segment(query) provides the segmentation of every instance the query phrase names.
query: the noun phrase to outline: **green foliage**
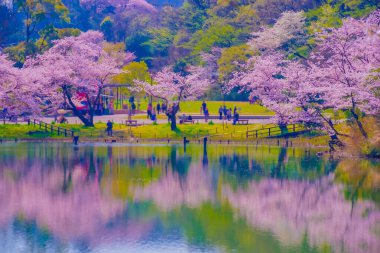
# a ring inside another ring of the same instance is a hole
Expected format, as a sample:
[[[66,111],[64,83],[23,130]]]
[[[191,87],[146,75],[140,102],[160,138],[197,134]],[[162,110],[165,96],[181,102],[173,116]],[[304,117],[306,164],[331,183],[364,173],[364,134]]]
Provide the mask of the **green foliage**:
[[[233,45],[236,41],[237,36],[240,31],[235,29],[230,25],[216,24],[211,26],[206,30],[202,30],[198,31],[193,35],[193,39],[190,42],[187,47],[193,50],[193,53],[197,53],[206,51],[210,51],[212,47],[229,47]]]
[[[204,23],[207,18],[206,14],[207,15],[205,10],[197,8],[195,6],[185,2],[183,7],[181,8],[180,13],[181,16],[183,20],[183,25],[185,29],[192,33],[197,31],[198,30],[202,29]]]
[[[152,49],[149,44],[148,42],[150,39],[149,33],[145,32],[138,32],[128,37],[127,38],[125,42],[127,50],[135,53],[135,55],[137,58],[137,60],[141,60],[146,61],[150,60],[152,57]]]
[[[339,27],[342,23],[342,18],[350,16],[356,18],[362,17],[369,14],[372,11],[379,7],[380,5],[379,1],[363,0],[339,0],[335,1],[329,0],[325,4],[317,8],[311,10],[306,13],[309,24],[309,33],[312,34],[320,31],[325,28],[335,27]]]
[[[320,31],[325,28],[336,27],[340,26],[342,23],[341,17],[340,15],[337,7],[334,8],[334,7],[328,4],[326,4],[316,9],[314,9],[306,13],[307,17],[308,21],[309,19],[310,24],[308,29],[310,34],[313,34]]]
[[[237,65],[245,63],[253,53],[246,44],[242,44],[244,45],[234,46],[230,47],[223,50],[221,56],[218,60],[218,70],[220,79],[225,80],[227,80],[231,75],[234,71],[238,71],[239,67]]]
[[[126,84],[133,85],[135,81],[135,80],[148,81],[150,80],[150,75],[148,71],[148,67],[146,63],[142,61],[143,62],[134,62],[130,63],[124,67],[123,66],[123,71],[125,71],[126,72],[118,75],[119,76],[114,77],[113,82],[117,84]]]
[[[69,11],[65,5],[63,4],[61,0],[33,0],[29,1],[21,0],[17,0],[13,2],[17,7],[19,12],[23,13],[26,16],[24,21],[26,29],[26,42],[30,42],[29,41],[35,32],[38,32],[38,25],[42,24],[42,28],[50,23],[44,24],[44,22],[47,18],[65,22],[67,23],[71,21],[68,15]]]
[[[8,47],[4,49],[4,53],[6,53],[7,54],[9,59],[15,62],[17,66],[21,67],[23,64],[26,58],[25,56],[28,54],[31,54],[30,51],[27,53],[25,52],[27,51],[26,42],[22,42],[18,44],[17,45]],[[27,43],[29,44],[28,48],[30,48],[33,44],[31,43]]]
[[[100,28],[102,32],[103,32],[105,37],[108,41],[112,41],[113,39],[113,21],[110,16],[108,16],[104,18],[100,25]]]
[[[35,42],[35,46],[36,46],[38,50],[37,53],[41,53],[46,50],[50,48],[53,44],[52,42],[55,40],[61,39],[65,37],[76,36],[80,35],[80,31],[79,29],[71,28],[65,28],[61,29],[55,28],[51,25],[50,25],[39,31],[39,34],[40,38]]]
[[[168,28],[153,28],[148,31],[150,39],[141,45],[149,47],[152,53],[156,55],[165,56],[168,54],[168,50],[170,46],[171,46],[173,42],[174,36]]]
[[[21,66],[27,56],[43,52],[52,45],[52,41],[67,36],[77,36],[80,32],[78,28],[85,30],[92,29],[100,29],[108,41],[124,42],[127,50],[133,52],[136,56],[138,61],[144,61],[153,72],[161,69],[163,65],[172,65],[175,71],[185,73],[189,65],[201,64],[200,53],[209,52],[214,47],[223,48],[222,55],[218,62],[219,77],[222,83],[228,80],[232,72],[239,70],[236,63],[243,63],[252,54],[245,44],[251,37],[251,32],[257,32],[261,27],[273,25],[283,11],[305,11],[308,36],[301,36],[304,40],[289,40],[281,48],[289,58],[306,58],[313,49],[314,41],[314,34],[325,28],[341,26],[342,19],[349,16],[356,17],[362,17],[379,7],[379,1],[369,0],[328,0],[324,1],[306,0],[220,0],[216,1],[202,0],[188,0],[179,8],[166,6],[153,13],[146,13],[132,12],[115,14],[111,7],[100,13],[96,9],[85,9],[76,2],[57,0],[35,0],[29,1],[15,0],[15,9],[21,15],[13,15],[10,10],[0,8],[0,15],[6,20],[1,22],[0,36],[7,38],[0,38],[1,47],[5,48],[4,52],[8,53],[11,59]],[[16,31],[10,30],[10,24],[18,26]],[[233,93],[230,98],[241,98],[241,95]],[[209,97],[221,98],[215,91]],[[71,22],[70,17],[73,21],[69,28],[65,28]],[[5,47],[12,43],[10,48]],[[65,4],[70,8],[70,13]]]

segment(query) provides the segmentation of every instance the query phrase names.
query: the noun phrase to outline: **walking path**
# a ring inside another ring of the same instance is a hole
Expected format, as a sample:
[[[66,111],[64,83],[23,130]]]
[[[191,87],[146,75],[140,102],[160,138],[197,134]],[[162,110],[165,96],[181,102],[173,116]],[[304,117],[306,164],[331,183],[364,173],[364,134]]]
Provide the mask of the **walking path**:
[[[128,115],[118,114],[120,115],[110,115],[94,116],[94,123],[100,122],[105,123],[109,120],[113,121],[114,123],[121,124],[125,122],[128,118]],[[272,116],[249,115],[242,115],[239,119],[248,119],[250,124],[256,123],[263,124],[270,124]],[[152,120],[145,118],[145,114],[136,114],[137,118],[132,118],[143,124],[152,124],[153,122]],[[83,124],[78,117],[66,117],[69,124]],[[204,115],[193,115],[195,123],[203,124],[207,124],[204,119],[196,119]],[[212,120],[215,123],[221,123],[224,121],[219,119],[219,117],[215,115],[211,115],[208,121]],[[49,123],[55,119],[52,117],[43,117],[40,119],[44,122]],[[165,115],[165,119],[158,119],[157,122],[159,124],[166,124],[168,121]],[[180,116],[181,114],[176,115]]]

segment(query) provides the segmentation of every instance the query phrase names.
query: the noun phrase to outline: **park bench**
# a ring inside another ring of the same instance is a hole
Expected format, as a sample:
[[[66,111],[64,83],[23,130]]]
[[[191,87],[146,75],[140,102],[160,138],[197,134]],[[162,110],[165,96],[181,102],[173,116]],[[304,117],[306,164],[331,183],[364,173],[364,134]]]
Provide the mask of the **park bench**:
[[[195,121],[194,120],[190,120],[186,119],[187,120],[183,120],[182,123],[183,124],[189,123],[194,124]]]
[[[236,124],[244,125],[242,124],[247,125],[248,125],[249,121],[250,120],[240,119],[236,121]]]
[[[10,116],[9,119],[10,122],[18,123],[18,117],[16,116]]]
[[[114,138],[111,137],[104,139],[104,142],[107,143],[116,143],[117,142],[117,138]]]
[[[137,120],[126,120],[126,126],[137,126],[141,125],[140,123],[139,125]]]

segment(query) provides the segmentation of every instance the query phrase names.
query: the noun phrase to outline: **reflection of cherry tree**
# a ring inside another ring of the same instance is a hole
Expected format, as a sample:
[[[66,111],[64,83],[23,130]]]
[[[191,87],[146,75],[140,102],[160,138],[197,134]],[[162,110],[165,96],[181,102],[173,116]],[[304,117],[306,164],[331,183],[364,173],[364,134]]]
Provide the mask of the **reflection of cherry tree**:
[[[270,179],[266,179],[259,182],[251,182],[246,190],[241,189],[235,192],[228,187],[224,187],[224,196],[233,207],[253,226],[268,229],[277,234],[282,242],[300,242],[305,232],[307,233],[311,244],[316,245],[331,244],[336,252],[380,252],[380,241],[374,230],[380,223],[380,213],[372,203],[366,202],[360,202],[352,208],[351,203],[345,200],[342,192],[342,188],[333,184],[332,179],[327,177],[317,182],[282,181]]]
[[[144,188],[136,189],[135,198],[141,200],[149,199],[153,200],[160,209],[168,211],[179,207],[183,205],[194,208],[199,207],[202,203],[210,201],[214,199],[209,177],[205,176],[205,172],[201,170],[202,165],[192,164],[189,169],[188,173],[186,175],[185,180],[181,179],[180,175],[172,171],[168,171],[168,174],[157,181]]]
[[[101,192],[96,181],[88,182],[86,170],[79,166],[75,167],[71,175],[72,179],[71,191],[68,193],[63,193],[60,187],[62,183],[63,171],[52,168],[41,177],[41,167],[31,166],[28,176],[15,180],[3,173],[0,176],[0,205],[3,209],[0,213],[0,226],[5,225],[16,217],[20,216],[27,220],[35,221],[41,227],[45,227],[56,236],[64,241],[79,238],[95,239],[100,228],[104,227],[106,223],[114,217],[122,213],[124,206],[122,202],[115,201],[106,194]]]
[[[211,245],[233,247],[245,241],[255,242],[270,252],[281,252],[275,249],[296,248],[305,243],[316,249],[329,244],[334,251],[351,253],[378,252],[380,247],[376,233],[380,222],[380,213],[373,203],[359,200],[354,205],[344,197],[342,186],[336,184],[337,178],[323,177],[316,181],[302,181],[274,178],[287,166],[297,168],[292,156],[283,149],[269,152],[254,151],[243,156],[236,147],[227,152],[215,152],[210,148],[208,153],[210,166],[204,165],[201,153],[189,147],[186,154],[174,148],[169,150],[161,146],[157,148],[116,147],[100,146],[95,148],[91,146],[81,147],[73,152],[71,146],[58,146],[27,144],[29,152],[18,153],[21,149],[1,149],[0,157],[0,253],[2,249],[2,234],[16,218],[22,225],[33,223],[39,229],[46,231],[60,242],[73,244],[79,240],[101,251],[103,246],[112,245],[118,240],[139,243],[159,229],[166,241],[165,234],[160,226],[181,228],[189,244],[196,244],[193,239],[208,239]],[[239,170],[248,171],[256,166],[261,169],[259,181],[242,180],[243,175],[237,177]],[[127,190],[128,208],[123,200],[115,198],[114,187],[127,186]],[[346,172],[342,170],[340,178],[347,178]],[[234,169],[227,172],[223,164]],[[319,165],[312,161],[313,167],[313,171]],[[252,247],[252,243],[247,243],[243,248]],[[191,236],[198,232],[202,235],[198,237]],[[299,166],[306,170],[308,166]],[[226,173],[233,176],[227,178]]]

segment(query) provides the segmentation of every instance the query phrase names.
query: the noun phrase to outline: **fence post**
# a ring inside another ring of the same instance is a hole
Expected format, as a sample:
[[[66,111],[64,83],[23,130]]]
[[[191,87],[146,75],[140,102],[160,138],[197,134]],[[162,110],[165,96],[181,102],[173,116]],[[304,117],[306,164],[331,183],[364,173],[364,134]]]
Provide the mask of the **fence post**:
[[[293,124],[293,132],[295,132],[295,124]]]
[[[255,135],[256,133],[256,140],[258,137],[258,131],[257,129]]]
[[[54,131],[54,127],[55,126],[51,125],[51,133],[55,132]]]
[[[60,134],[60,127],[58,127],[58,137]]]
[[[42,125],[40,121],[39,124],[40,129],[42,129]]]
[[[67,136],[67,130],[65,128],[64,132],[66,138]]]
[[[271,128],[268,128],[268,133],[270,137],[271,135]]]
[[[47,132],[47,124],[45,122],[45,132]]]

